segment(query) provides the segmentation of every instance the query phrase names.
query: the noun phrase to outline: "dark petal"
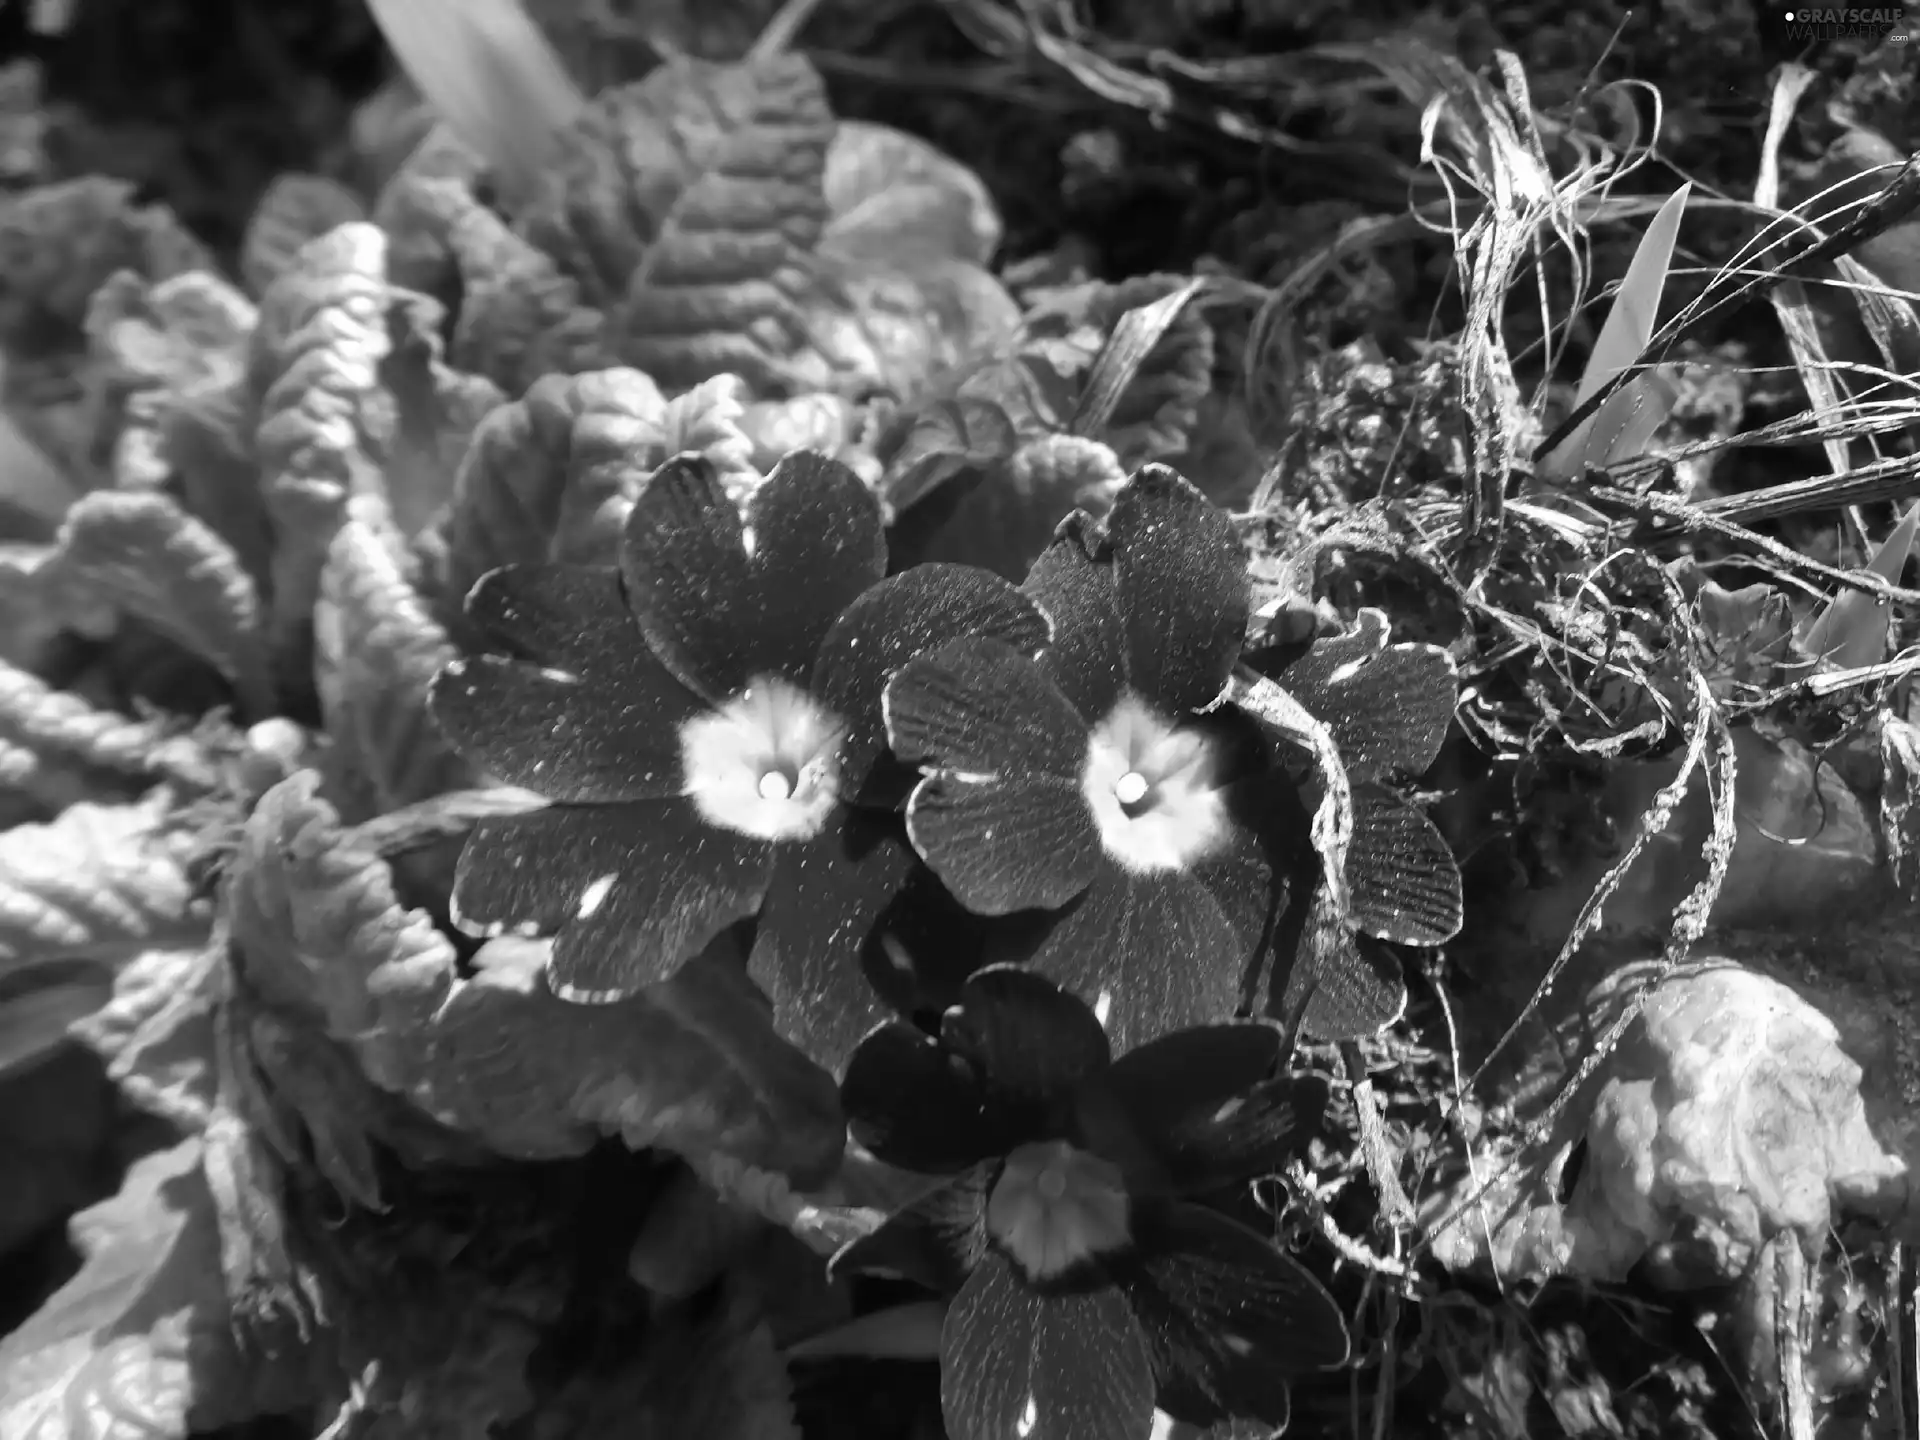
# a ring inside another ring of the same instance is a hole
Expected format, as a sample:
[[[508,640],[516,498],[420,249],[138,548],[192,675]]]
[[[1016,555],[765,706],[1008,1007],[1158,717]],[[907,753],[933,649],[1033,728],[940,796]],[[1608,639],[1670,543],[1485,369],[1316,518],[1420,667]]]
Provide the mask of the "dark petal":
[[[1253,1088],[1228,1108],[1173,1136],[1168,1170],[1185,1194],[1200,1195],[1282,1172],[1290,1160],[1304,1155],[1314,1139],[1324,1134],[1324,1121],[1330,1093],[1326,1080],[1314,1075],[1283,1075]]]
[[[1204,1076],[1218,1061],[1206,1050],[1223,1026],[1191,1030],[1133,1053],[1141,1056],[1164,1045],[1171,1046],[1151,1077],[1134,1070],[1123,1096],[1107,1085],[1092,1087],[1082,1099],[1082,1125],[1092,1147],[1123,1165],[1135,1195],[1205,1195],[1280,1172],[1321,1133],[1329,1090],[1321,1077],[1287,1075],[1251,1082],[1226,1094],[1202,1095],[1181,1066]]]
[[[429,689],[429,706],[436,722],[466,758],[504,782],[562,802],[612,802],[673,796],[683,788],[678,727],[705,705],[654,661],[642,645],[635,644],[626,664],[582,674],[495,656],[480,656],[447,664],[435,677]]]
[[[1354,827],[1347,858],[1351,924],[1362,933],[1399,944],[1428,947],[1443,944],[1459,932],[1463,921],[1462,880],[1449,846],[1428,816],[1383,787],[1369,784],[1354,787]]]
[[[1288,1413],[1287,1378],[1342,1364],[1350,1349],[1344,1316],[1329,1294],[1302,1266],[1253,1231],[1199,1206],[1180,1204],[1137,1214],[1139,1256],[1115,1275],[1148,1340],[1158,1387],[1158,1406],[1177,1419],[1202,1425],[1235,1416],[1282,1424]]]
[[[1294,918],[1299,934],[1290,964],[1276,966],[1271,980],[1269,1013],[1317,1040],[1334,1041],[1373,1036],[1394,1023],[1404,1011],[1408,991],[1395,957],[1359,943],[1351,930],[1333,912],[1323,884],[1314,883],[1304,914]]]
[[[1000,1169],[998,1161],[978,1165],[937,1186],[892,1214],[878,1229],[842,1247],[828,1263],[833,1275],[870,1274],[897,1276],[946,1296],[956,1292],[989,1252],[985,1223],[986,1200]]]
[[[960,903],[979,915],[998,916],[1031,909],[1056,909],[1084,891],[1101,865],[1099,841],[1090,812],[1078,786],[1052,777],[981,782],[937,773],[922,780],[912,793],[907,812],[908,831],[915,847]]]
[[[913,1025],[897,1020],[875,1029],[855,1049],[841,1088],[841,1103],[854,1139],[886,1164],[926,1174],[951,1174],[990,1158],[1000,1159],[1031,1136],[1031,1116],[1005,1104],[974,1065]]]
[[[976,637],[953,640],[900,666],[886,686],[884,704],[887,729],[892,749],[908,763],[978,775],[1051,776],[1077,785],[1089,742],[1090,727],[1030,656],[994,638]]]
[[[628,658],[643,653],[645,643],[622,594],[619,572],[612,567],[522,563],[499,567],[480,576],[464,601],[466,618],[496,647],[510,654],[560,669],[598,674],[628,662]]]
[[[454,923],[473,932],[498,933],[515,928],[556,937],[547,975],[556,995],[585,1004],[614,1001],[667,977],[727,926],[755,912],[767,888],[773,859],[772,846],[706,825],[688,801],[676,799],[616,805],[562,806],[478,823],[460,856],[452,900]]]
[[[891,998],[879,989],[893,977],[869,968],[871,962],[886,959],[874,942],[876,928],[922,866],[894,816],[867,818],[841,808],[812,840],[781,845],[750,957],[750,974],[772,999],[776,1026],[780,1033],[836,1075],[862,1037],[889,1014],[888,998],[905,999],[903,983]]]
[[[942,1017],[942,1043],[973,1063],[1007,1107],[1042,1111],[1067,1103],[1080,1084],[1109,1068],[1111,1053],[1107,1033],[1084,1003],[1037,974],[1017,967],[1001,965],[980,970],[964,984],[960,1002]]]
[[[878,500],[851,469],[826,455],[802,451],[785,456],[753,494],[746,517],[756,539],[751,565],[754,578],[754,671],[780,673],[796,684],[807,685],[822,643],[836,620],[855,598],[886,575],[886,544]]]
[[[882,707],[883,692],[894,670],[923,651],[963,636],[989,636],[1029,654],[1047,641],[1047,622],[1034,603],[1008,582],[984,569],[943,563],[923,565],[882,581],[852,601],[821,642],[813,692],[848,726],[841,747],[841,794],[870,803],[879,797],[868,795],[875,767],[886,757],[887,743]]]
[[[1120,621],[1113,564],[1093,553],[1092,519],[1078,511],[1060,526],[1059,535],[1031,568],[1023,587],[1052,620],[1052,638],[1041,662],[1049,675],[1089,722],[1103,718],[1116,702],[1126,681],[1125,633]]]
[[[1107,526],[1113,550],[1119,612],[1127,635],[1128,674],[1134,689],[1175,715],[1205,707],[1219,696],[1239,656],[1252,601],[1246,554],[1229,517],[1170,467],[1150,464],[1139,470],[1117,495]]]
[[[1107,861],[1086,893],[1047,931],[1032,955],[1032,966],[1098,1009],[1100,997],[1107,996],[1105,1027],[1114,1049],[1121,1053],[1168,1031],[1230,1018],[1236,1010],[1249,953],[1215,899],[1197,879],[1178,872],[1134,877]]]
[[[991,1251],[950,1304],[942,1335],[942,1409],[949,1440],[1146,1440],[1154,1420],[1152,1357],[1140,1326],[1122,1295],[1111,1289],[1041,1295],[1026,1288],[1005,1258]]]
[[[1416,776],[1432,765],[1452,719],[1457,696],[1457,677],[1450,657],[1437,646],[1412,643],[1387,646],[1387,620],[1379,610],[1363,609],[1350,633],[1321,640],[1277,676],[1280,684],[1313,716],[1329,727],[1352,781],[1371,780],[1395,769]]]
[[[646,480],[626,519],[620,549],[620,567],[632,612],[656,657],[691,689],[717,704],[743,687],[753,671],[756,610],[740,515],[711,462],[697,455],[683,455],[667,461]]]
[[[1242,829],[1229,847],[1195,865],[1190,873],[1212,895],[1242,946],[1245,962],[1241,974],[1241,1004],[1250,1008],[1271,950],[1276,925],[1287,905],[1289,894],[1288,863],[1276,853],[1277,846],[1252,830]],[[1269,794],[1271,786],[1253,785],[1242,788],[1253,794]],[[1271,811],[1259,815],[1265,821]]]

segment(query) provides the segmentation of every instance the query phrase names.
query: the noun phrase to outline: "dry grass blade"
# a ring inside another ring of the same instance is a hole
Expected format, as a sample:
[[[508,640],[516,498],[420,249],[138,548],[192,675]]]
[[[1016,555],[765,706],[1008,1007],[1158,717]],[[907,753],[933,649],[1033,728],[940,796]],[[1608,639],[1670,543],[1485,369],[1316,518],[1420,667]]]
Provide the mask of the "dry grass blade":
[[[1604,468],[1616,461],[1641,454],[1672,407],[1677,394],[1670,375],[1658,368],[1632,373],[1653,334],[1679,228],[1692,188],[1686,183],[1663,204],[1642,237],[1590,357],[1577,393],[1576,404],[1585,402],[1618,377],[1629,376],[1566,440],[1536,462],[1536,474],[1547,481],[1564,482],[1584,473],[1588,467]]]
[[[574,83],[554,49],[517,0],[368,0],[369,8],[399,63],[443,120],[489,162],[503,197],[512,206],[538,192],[558,138],[584,110],[588,99]]]

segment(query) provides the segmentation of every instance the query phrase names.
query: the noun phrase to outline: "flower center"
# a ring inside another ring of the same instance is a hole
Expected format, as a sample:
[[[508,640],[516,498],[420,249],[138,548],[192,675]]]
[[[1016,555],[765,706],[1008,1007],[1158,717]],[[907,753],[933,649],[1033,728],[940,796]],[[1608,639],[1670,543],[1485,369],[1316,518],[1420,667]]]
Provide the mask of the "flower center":
[[[1197,731],[1178,727],[1154,711],[1138,696],[1128,691],[1092,731],[1082,778],[1082,792],[1090,808],[1108,856],[1130,873],[1143,874],[1185,869],[1219,850],[1230,834],[1230,824],[1212,740]]]
[[[988,1233],[1033,1282],[1055,1278],[1087,1260],[1125,1247],[1129,1240],[1129,1203],[1120,1171],[1108,1162],[1060,1141],[1025,1145],[1009,1155],[988,1199],[986,1222]]]
[[[722,708],[692,717],[681,726],[680,739],[685,790],[707,822],[745,836],[770,841],[809,839],[821,830],[838,799],[838,748],[844,731],[840,721],[801,689],[776,676],[759,676]]]

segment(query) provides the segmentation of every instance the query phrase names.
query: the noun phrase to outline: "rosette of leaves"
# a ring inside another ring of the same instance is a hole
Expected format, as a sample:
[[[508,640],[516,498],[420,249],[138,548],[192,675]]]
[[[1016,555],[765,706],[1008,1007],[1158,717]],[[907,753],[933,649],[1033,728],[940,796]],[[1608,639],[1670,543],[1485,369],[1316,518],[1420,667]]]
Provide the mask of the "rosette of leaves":
[[[973,975],[933,1036],[899,1021],[873,1032],[856,1051],[841,1091],[853,1132],[880,1159],[942,1180],[834,1257],[836,1270],[897,1275],[951,1297],[940,1334],[942,1412],[953,1440],[1025,1434],[1063,1440],[1148,1436],[1157,1411],[1201,1427],[1239,1418],[1284,1428],[1289,1416],[1288,1378],[1343,1363],[1349,1350],[1343,1314],[1300,1263],[1225,1210],[1232,1188],[1282,1167],[1313,1135],[1327,1095],[1322,1081],[1278,1074],[1283,1047],[1277,1030],[1252,1022],[1174,1032],[1113,1058],[1107,1031],[1089,1007],[1030,972],[994,966]]]
[[[757,402],[809,395],[918,394],[933,376],[998,347],[1018,321],[1017,306],[982,265],[998,242],[999,221],[977,178],[922,142],[881,126],[837,122],[811,63],[789,53],[728,66],[681,58],[595,98],[561,138],[545,188],[504,219],[481,204],[471,183],[485,167],[473,156],[464,177],[438,157],[404,167],[381,202],[380,216],[410,257],[409,282],[456,305],[451,358],[516,395],[542,373],[627,365],[673,391],[728,372],[740,376]]]

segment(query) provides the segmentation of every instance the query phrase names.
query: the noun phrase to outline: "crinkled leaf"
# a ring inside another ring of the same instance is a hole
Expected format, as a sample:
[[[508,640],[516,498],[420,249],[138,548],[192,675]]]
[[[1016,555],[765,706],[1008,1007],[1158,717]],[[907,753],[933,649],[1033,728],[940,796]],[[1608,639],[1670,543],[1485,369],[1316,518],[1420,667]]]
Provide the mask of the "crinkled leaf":
[[[96,492],[81,499],[69,512],[59,537],[59,563],[69,584],[82,585],[209,662],[231,682],[246,710],[261,716],[274,709],[259,596],[238,557],[220,535],[161,493]]]
[[[270,790],[251,817],[226,900],[232,936],[247,978],[270,1004],[310,1016],[352,1050],[369,1079],[498,1154],[533,1159],[582,1153],[602,1133],[694,1154],[720,1151],[761,1166],[818,1176],[838,1159],[844,1131],[832,1079],[774,1033],[765,1001],[747,980],[739,957],[714,951],[682,969],[672,980],[616,1005],[575,1006],[553,997],[543,980],[546,943],[505,938],[484,946],[463,978],[451,943],[422,911],[399,908],[386,862],[315,797],[317,777],[307,771]]]
[[[449,351],[456,366],[488,376],[509,396],[518,396],[540,377],[549,373],[572,374],[607,364],[603,312],[583,303],[580,284],[560,270],[553,259],[513,231],[461,181],[418,177],[401,182],[414,193],[396,195],[395,206],[404,204],[415,219],[413,245],[423,247],[426,234],[436,234],[458,273],[459,306]],[[430,273],[415,273],[408,282],[426,288]]]
[[[1353,927],[1367,935],[1405,945],[1428,946],[1443,944],[1457,934],[1463,921],[1461,876],[1449,846],[1429,817],[1382,786],[1367,784],[1354,789],[1355,825],[1348,858]]]
[[[203,1129],[211,1116],[218,1084],[213,1062],[218,951],[202,937],[189,944],[144,949],[114,975],[110,1000],[72,1027],[74,1037],[103,1058],[120,1093],[143,1110],[170,1120],[187,1132]]]
[[[179,723],[162,719],[140,720],[97,708],[72,692],[53,689],[31,673],[0,660],[0,745],[23,752],[29,765],[38,769],[42,763],[168,778],[197,789],[212,789],[218,780],[213,754],[205,743],[183,732]],[[23,769],[7,768],[8,783],[25,788],[33,777]]]
[[[618,1371],[590,1371],[541,1408],[532,1432],[540,1440],[693,1440],[800,1440],[785,1361],[776,1347],[759,1302],[744,1283],[728,1284],[719,1303],[659,1311],[645,1345]]]
[[[291,265],[262,297],[250,368],[251,385],[257,404],[255,447],[265,501],[275,533],[270,634],[297,667],[304,670],[298,637],[304,635],[317,597],[320,572],[349,494],[373,491],[379,484],[374,462],[365,451],[363,427],[379,384],[379,368],[390,348],[384,236],[370,224],[346,224],[301,248]]]
[[[441,617],[458,630],[461,603],[479,576],[502,564],[537,560],[611,564],[625,514],[652,470],[692,440],[714,447],[707,454],[725,478],[742,478],[746,449],[726,413],[730,391],[720,382],[668,403],[650,378],[635,370],[615,369],[539,380],[520,401],[497,409],[481,425],[457,475],[452,505],[418,540]]]
[[[736,67],[681,61],[663,65],[643,81],[602,94],[579,125],[550,201],[527,217],[525,232],[584,283],[589,301],[608,311],[614,352],[673,390],[723,372],[739,373],[756,392],[789,388],[820,359],[811,354],[805,311],[816,283],[813,255],[828,217],[822,177],[835,123],[818,76],[802,56],[786,55]]]
[[[104,413],[100,417],[101,442],[113,445],[109,468],[119,488],[150,488],[163,484],[180,465],[168,444],[171,419],[177,408],[229,390],[240,382],[258,312],[246,297],[218,276],[196,271],[151,284],[132,271],[119,272],[95,294],[86,322],[93,362],[92,382]],[[202,515],[218,529],[226,529],[219,515]]]
[[[845,256],[893,265],[910,256],[949,257],[986,265],[998,248],[1003,228],[991,196],[977,175],[924,140],[886,125],[844,120],[839,123],[825,160],[823,190],[831,216],[820,247]]]
[[[0,976],[37,958],[60,955],[83,956],[103,964],[113,964],[147,947],[192,935],[199,924],[188,915],[189,886],[182,838],[162,828],[161,798],[154,796],[135,804],[76,803],[46,824],[22,824],[0,834]]]
[[[521,230],[581,284],[587,304],[606,312],[608,355],[677,390],[719,373],[738,374],[757,398],[811,391],[917,393],[932,375],[1005,341],[1017,323],[1017,307],[993,277],[954,249],[903,248],[878,265],[869,254],[823,246],[831,216],[827,192],[828,152],[838,130],[818,75],[801,55],[788,53],[727,66],[682,59],[660,66],[639,83],[604,92],[576,126],[547,196],[523,217]]]
[[[239,270],[248,291],[258,296],[291,267],[303,246],[342,225],[368,218],[359,198],[340,183],[320,175],[287,173],[272,180],[256,205],[242,240]]]
[[[26,1324],[0,1342],[0,1436],[8,1440],[86,1440],[98,1436],[179,1437],[293,1409],[311,1398],[302,1393],[287,1352],[276,1365],[259,1354],[242,1354],[234,1337],[221,1266],[221,1236],[217,1212],[200,1169],[202,1142],[191,1138],[135,1161],[117,1195],[76,1215],[70,1231],[84,1259],[80,1269]]]
[[[48,326],[78,331],[95,291],[118,271],[127,270],[156,281],[193,270],[215,271],[214,259],[165,206],[139,204],[136,186],[128,181],[93,175],[30,188],[0,199],[0,336],[10,354],[29,353],[45,340]]]
[[[443,361],[440,334],[443,317],[436,302],[422,295],[399,296],[392,319],[392,347],[381,366],[381,384],[393,403],[378,437],[384,493],[394,523],[405,537],[417,534],[452,498],[456,473],[482,420],[505,400],[492,380],[453,369]]]
[[[322,577],[315,617],[315,679],[326,729],[347,765],[369,786],[375,809],[384,810],[471,784],[475,777],[440,731],[426,705],[427,688],[440,667],[455,657],[454,646],[414,589],[402,566],[403,545],[383,506],[374,496],[350,501],[348,521],[335,536]]]

